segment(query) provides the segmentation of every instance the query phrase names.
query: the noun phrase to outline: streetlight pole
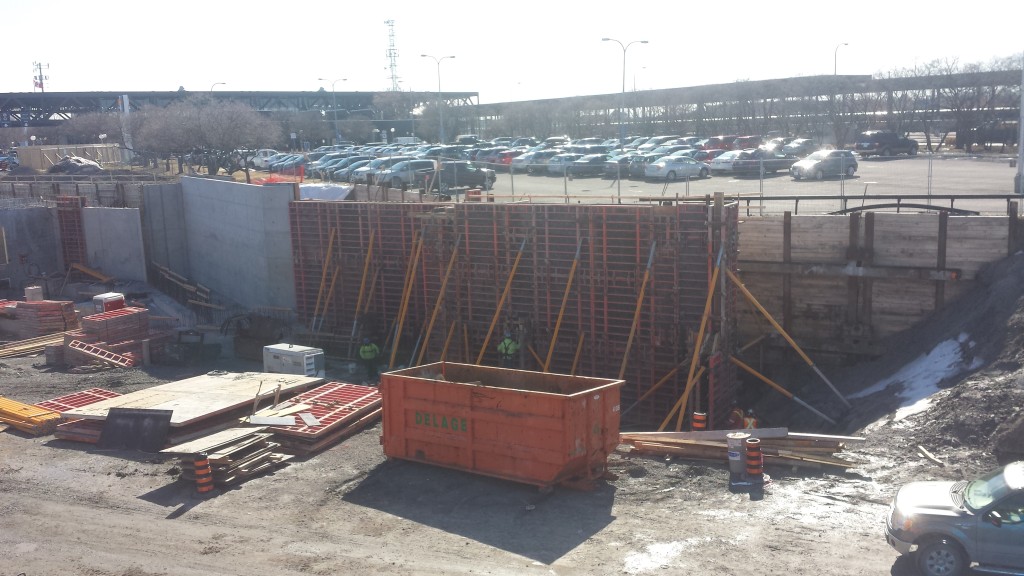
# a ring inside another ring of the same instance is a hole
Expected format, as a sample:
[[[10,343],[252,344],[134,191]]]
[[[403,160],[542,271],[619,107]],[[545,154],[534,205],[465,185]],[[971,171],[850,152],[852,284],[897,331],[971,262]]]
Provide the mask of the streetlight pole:
[[[445,130],[443,114],[443,108],[441,105],[441,77],[440,68],[441,62],[447,59],[454,59],[456,56],[451,55],[438,58],[434,56],[426,54],[421,54],[421,57],[430,58],[434,60],[436,64],[437,70],[438,87],[437,94],[437,104],[439,115],[439,144],[445,144]]]
[[[834,76],[837,75],[837,57],[838,49],[842,46],[848,46],[848,43],[844,42],[843,43],[837,44],[834,51]]]
[[[623,55],[622,62],[622,80],[618,118],[620,138],[620,147],[625,139],[625,127],[623,121],[623,112],[625,96],[626,78],[626,52],[630,46],[637,43],[644,44],[649,42],[645,40],[637,40],[624,44],[617,39],[605,37],[601,41],[612,41],[618,43],[622,50]]]
[[[601,41],[612,41],[618,43],[622,50],[622,81],[618,113],[619,135],[619,147],[624,146],[625,134],[625,126],[623,120],[623,110],[625,102],[626,70],[626,55],[628,48],[635,43],[646,44],[649,42],[645,40],[640,40],[632,41],[626,44],[616,39],[605,37]],[[618,203],[621,204],[621,164],[619,164],[619,169],[620,173],[617,178],[618,192]]]
[[[332,92],[333,123],[334,133],[334,138],[333,143],[337,144],[340,139],[338,124],[337,107],[335,86],[338,81],[347,81],[347,78],[340,78],[332,81],[331,80]],[[319,81],[330,81],[326,78],[318,78]]]
[[[217,82],[212,84],[209,91],[212,92],[217,85],[226,85],[226,82]]]

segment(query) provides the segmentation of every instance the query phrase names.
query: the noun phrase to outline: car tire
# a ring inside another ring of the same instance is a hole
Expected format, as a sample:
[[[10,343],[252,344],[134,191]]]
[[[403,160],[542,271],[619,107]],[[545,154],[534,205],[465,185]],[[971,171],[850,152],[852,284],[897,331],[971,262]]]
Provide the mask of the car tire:
[[[847,167],[845,172],[847,177],[853,177],[857,169],[853,166],[848,166],[850,167]]]
[[[801,174],[799,171],[795,171],[791,174],[795,181],[796,179],[797,181],[801,180]]]
[[[814,173],[814,179],[819,181],[823,179],[824,178],[824,174],[822,170],[820,169],[816,169]]]
[[[891,150],[887,147],[882,149],[881,154],[882,157],[889,157],[893,154],[891,154]]]
[[[918,147],[916,146],[912,146],[908,152],[908,156],[916,156],[918,152]]]
[[[916,562],[920,573],[926,576],[961,576],[965,573],[968,562],[965,554],[959,544],[949,539],[943,538],[922,545],[916,553]]]
[[[677,175],[674,171],[670,171],[670,172],[666,174],[666,180],[669,181],[674,181],[677,179]]]
[[[708,178],[710,174],[709,175],[709,170],[705,168],[702,168],[699,173],[699,178],[704,179]]]

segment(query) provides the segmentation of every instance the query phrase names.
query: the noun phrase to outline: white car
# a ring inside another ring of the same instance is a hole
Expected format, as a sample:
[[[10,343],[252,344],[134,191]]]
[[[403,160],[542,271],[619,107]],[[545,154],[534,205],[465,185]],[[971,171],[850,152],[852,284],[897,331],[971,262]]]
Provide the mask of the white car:
[[[250,167],[258,169],[265,170],[268,168],[269,160],[271,157],[280,153],[276,150],[272,149],[259,149],[254,157],[250,161]]]
[[[553,155],[546,163],[546,167],[549,174],[560,175],[565,176],[568,168],[574,161],[582,157],[583,154],[569,153]]]
[[[653,179],[671,181],[690,178],[708,178],[711,169],[709,165],[695,160],[688,156],[666,156],[646,165],[644,174],[646,179]]]
[[[727,151],[712,159],[709,164],[711,172],[714,174],[720,174],[732,172],[733,163],[740,154],[741,151]]]

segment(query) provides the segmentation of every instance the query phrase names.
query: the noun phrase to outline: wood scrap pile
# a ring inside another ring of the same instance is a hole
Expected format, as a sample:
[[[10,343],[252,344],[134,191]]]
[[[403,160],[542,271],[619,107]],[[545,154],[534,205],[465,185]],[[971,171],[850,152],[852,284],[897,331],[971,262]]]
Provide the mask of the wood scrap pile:
[[[853,467],[857,463],[837,456],[847,445],[864,441],[863,437],[836,436],[790,432],[785,428],[771,428],[748,430],[721,430],[690,432],[636,432],[619,434],[621,443],[631,445],[634,451],[642,454],[678,456],[682,458],[728,462],[727,433],[745,433],[760,440],[761,449],[766,466],[772,464],[815,469],[826,468],[839,468],[844,470]]]
[[[58,345],[63,345],[64,336],[62,331],[58,333],[44,336],[11,342],[0,347],[0,358],[10,358],[38,354],[45,351],[47,347]]]
[[[256,413],[249,419],[254,423],[266,422],[274,424],[270,429],[285,452],[301,455],[312,454],[335,444],[357,432],[380,418],[382,410],[382,398],[378,388],[347,383],[329,382],[298,395],[289,401]],[[280,423],[274,422],[275,418],[284,419]],[[285,423],[289,418],[292,424]]]
[[[292,456],[274,451],[280,446],[271,440],[273,434],[265,431],[265,427],[248,427],[244,428],[231,428],[162,450],[161,453],[176,455],[180,457],[179,465],[182,471],[181,479],[195,481],[195,460],[204,457],[209,460],[213,475],[213,482],[215,486],[223,487],[242,482],[254,476],[267,472],[287,462]]]

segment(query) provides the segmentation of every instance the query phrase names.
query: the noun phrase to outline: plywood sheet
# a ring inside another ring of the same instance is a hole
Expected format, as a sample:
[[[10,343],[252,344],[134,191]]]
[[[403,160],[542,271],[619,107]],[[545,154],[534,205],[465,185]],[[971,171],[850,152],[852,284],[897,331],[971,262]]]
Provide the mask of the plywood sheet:
[[[150,388],[61,413],[62,417],[101,420],[105,419],[110,408],[135,408],[173,411],[170,427],[179,427],[252,403],[258,394],[262,398],[272,398],[280,384],[280,395],[285,396],[323,382],[323,378],[267,373],[211,373]]]

